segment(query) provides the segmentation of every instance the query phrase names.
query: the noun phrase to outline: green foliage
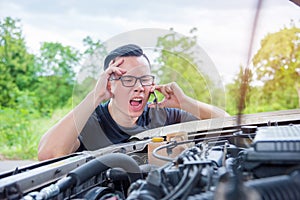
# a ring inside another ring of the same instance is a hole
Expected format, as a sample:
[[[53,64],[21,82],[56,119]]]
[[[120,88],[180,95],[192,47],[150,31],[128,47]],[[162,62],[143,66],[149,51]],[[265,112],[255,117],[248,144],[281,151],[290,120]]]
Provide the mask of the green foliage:
[[[89,56],[94,54],[96,53],[101,56],[106,55],[107,53],[106,49],[101,41],[102,40],[93,41],[93,39],[89,36],[87,36],[87,37],[83,39],[83,44],[86,48],[84,52],[84,55],[89,55]]]
[[[286,109],[297,108],[299,105],[297,90],[300,90],[299,84],[300,80],[300,29],[293,25],[289,28],[286,27],[278,32],[267,35],[261,42],[261,49],[258,51],[253,60],[254,67],[259,81],[263,81],[264,85],[262,89],[263,95],[261,101],[267,103],[264,105],[269,105],[271,101],[272,103],[271,109]]]
[[[157,48],[160,54],[157,60],[158,67],[153,69],[153,73],[158,77],[160,84],[168,83],[173,81],[177,83],[183,90],[188,96],[192,97],[205,102],[211,103],[212,99],[212,94],[215,90],[212,80],[200,69],[200,65],[206,61],[200,60],[204,58],[198,58],[199,54],[195,55],[197,52],[197,36],[187,37],[178,34],[172,31],[171,33],[159,38],[157,44]],[[192,29],[190,34],[195,34],[196,29]],[[210,65],[205,67],[211,67]]]
[[[38,144],[41,136],[59,120],[72,108],[69,105],[64,108],[55,110],[51,118],[47,117],[41,117],[34,114],[28,113],[27,109],[20,109],[4,108],[0,109],[0,122],[1,120],[0,129],[0,154],[7,159],[32,159],[37,160],[37,154]]]
[[[0,105],[3,107],[22,107],[27,108],[33,112],[33,110],[37,110],[44,114],[51,114],[52,110],[58,107],[64,106],[72,95],[75,74],[74,69],[81,57],[80,53],[76,50],[68,46],[64,46],[58,43],[44,43],[41,48],[39,56],[35,56],[27,52],[27,50],[20,25],[19,24],[19,20],[14,20],[8,17],[1,21],[0,26],[0,30],[1,34],[0,39],[0,54],[1,58],[0,65],[0,87],[1,91],[0,100]]]
[[[63,117],[67,110],[71,109],[73,89],[76,81],[75,76],[75,70],[81,59],[92,54],[93,51],[98,51],[98,58],[106,53],[105,49],[99,40],[95,42],[88,36],[83,40],[86,50],[82,53],[75,49],[69,46],[65,46],[59,43],[45,42],[41,45],[39,54],[35,55],[28,53],[22,33],[20,21],[8,17],[0,21],[0,54],[1,58],[0,65],[0,88],[1,92],[0,97],[0,146],[1,144],[0,154],[7,158],[30,159],[36,159],[38,142],[41,136],[58,120]],[[84,83],[89,85],[90,81]],[[59,117],[55,117],[58,112]],[[79,90],[83,92],[84,88]],[[95,70],[90,73],[94,74]]]
[[[35,86],[34,91],[40,96],[38,108],[44,114],[50,114],[56,108],[64,106],[72,96],[73,89],[75,82],[75,75],[74,68],[77,66],[81,56],[78,51],[69,46],[64,46],[59,43],[50,43],[46,42],[42,44],[40,50],[40,54],[37,58],[37,62],[39,67],[38,75],[39,74],[37,83]]]
[[[19,23],[19,20],[14,20],[8,17],[0,21],[0,58],[1,56],[0,65],[0,88],[1,92],[0,99],[0,106],[8,107],[12,107],[16,106],[19,102],[21,93],[22,95],[25,90],[30,91],[35,83],[37,79],[35,72],[35,60],[34,55],[28,53]]]
[[[300,105],[300,97],[298,93],[300,90],[300,29],[293,26],[289,28],[284,28],[278,32],[267,35],[261,42],[261,47],[254,57],[253,60],[254,67],[253,72],[258,78],[254,81],[259,81],[264,84],[261,86],[251,86],[251,82],[254,82],[253,77],[250,81],[245,102],[246,107],[243,113],[254,113],[298,108]],[[228,112],[234,115],[238,113],[238,100],[241,93],[240,88],[243,68],[240,68],[240,72],[237,74],[233,83],[226,86],[227,92],[226,98]]]
[[[38,136],[34,130],[31,121],[33,117],[27,113],[29,112],[25,109],[18,110],[9,108],[5,108],[0,110],[0,122],[1,120],[0,129],[0,143],[1,147],[0,154],[2,154],[9,158],[16,159],[16,158],[20,159],[31,159],[36,157],[38,138]]]
[[[1,91],[0,98],[0,146],[1,144],[0,154],[7,158],[32,159],[36,158],[38,142],[42,134],[54,124],[49,123],[50,116],[53,116],[53,112],[62,107],[70,109],[72,101],[73,88],[76,82],[75,75],[75,70],[79,62],[85,54],[86,56],[97,47],[101,46],[100,41],[95,42],[88,36],[84,41],[87,50],[82,54],[77,50],[69,46],[64,46],[60,43],[44,42],[41,46],[39,54],[35,55],[28,53],[22,33],[20,21],[8,17],[0,21],[0,54],[1,58],[0,63],[0,87]]]

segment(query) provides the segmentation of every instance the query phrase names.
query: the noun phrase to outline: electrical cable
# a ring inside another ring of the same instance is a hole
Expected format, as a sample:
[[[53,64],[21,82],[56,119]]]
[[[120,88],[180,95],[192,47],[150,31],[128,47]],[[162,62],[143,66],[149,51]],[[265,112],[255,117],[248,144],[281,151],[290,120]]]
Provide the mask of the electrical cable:
[[[178,189],[179,191],[181,187],[185,184],[186,184],[186,182],[188,178],[190,170],[190,166],[186,169],[184,169],[184,173],[182,177],[180,182],[178,184],[168,195],[161,199],[162,200],[170,200],[170,196],[171,198],[176,192],[177,194]]]
[[[194,173],[190,175],[190,178],[186,185],[184,185],[184,187],[179,190],[181,191],[179,191],[171,198],[175,200],[175,198],[176,200],[179,196],[181,200],[183,200],[187,198],[190,193],[190,192],[193,188],[195,184],[199,179],[202,176],[198,176],[200,171],[202,170],[200,169],[195,165],[193,165],[193,169]],[[182,195],[184,196],[181,196]]]

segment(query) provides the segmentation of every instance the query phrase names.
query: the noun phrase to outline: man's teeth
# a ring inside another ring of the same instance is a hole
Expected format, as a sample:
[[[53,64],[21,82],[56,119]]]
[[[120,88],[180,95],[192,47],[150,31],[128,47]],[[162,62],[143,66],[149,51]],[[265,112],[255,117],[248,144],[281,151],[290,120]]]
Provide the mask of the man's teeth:
[[[131,100],[136,101],[142,101],[142,99],[140,98],[134,98]]]

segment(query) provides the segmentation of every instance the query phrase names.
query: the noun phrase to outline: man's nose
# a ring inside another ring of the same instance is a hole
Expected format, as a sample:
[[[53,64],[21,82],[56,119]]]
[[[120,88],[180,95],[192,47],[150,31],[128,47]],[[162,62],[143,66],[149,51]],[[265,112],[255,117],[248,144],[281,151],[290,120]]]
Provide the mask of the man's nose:
[[[140,90],[144,91],[144,86],[142,84],[141,79],[138,79],[135,85],[134,84],[135,90],[133,91],[142,91]]]

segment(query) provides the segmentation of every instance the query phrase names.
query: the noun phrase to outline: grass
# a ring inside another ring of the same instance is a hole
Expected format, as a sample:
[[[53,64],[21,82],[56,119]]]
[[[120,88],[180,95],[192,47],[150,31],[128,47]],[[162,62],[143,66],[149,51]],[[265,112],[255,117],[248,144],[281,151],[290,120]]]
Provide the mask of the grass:
[[[1,120],[0,129],[0,159],[18,159],[23,160],[28,159],[33,160],[37,160],[37,150],[39,141],[43,134],[59,120],[71,109],[69,108],[62,108],[54,111],[51,117],[47,117],[37,118],[34,114],[26,113],[20,113],[19,109],[18,111],[10,109],[0,110],[0,122]]]

